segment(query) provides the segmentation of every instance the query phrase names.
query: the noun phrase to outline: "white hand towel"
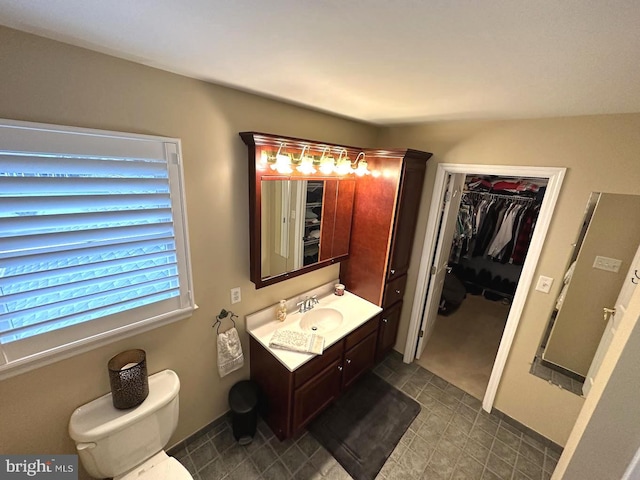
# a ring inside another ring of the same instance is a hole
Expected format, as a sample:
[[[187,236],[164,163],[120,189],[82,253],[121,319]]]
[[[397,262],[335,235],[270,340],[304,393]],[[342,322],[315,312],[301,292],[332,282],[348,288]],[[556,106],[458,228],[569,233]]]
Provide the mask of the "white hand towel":
[[[217,342],[218,352],[218,367],[220,378],[242,367],[244,363],[244,359],[240,340],[236,328],[232,328],[227,331],[218,334]]]
[[[269,344],[270,348],[278,348],[297,352],[306,353],[322,354],[324,347],[324,337],[315,334],[282,329],[275,331]]]

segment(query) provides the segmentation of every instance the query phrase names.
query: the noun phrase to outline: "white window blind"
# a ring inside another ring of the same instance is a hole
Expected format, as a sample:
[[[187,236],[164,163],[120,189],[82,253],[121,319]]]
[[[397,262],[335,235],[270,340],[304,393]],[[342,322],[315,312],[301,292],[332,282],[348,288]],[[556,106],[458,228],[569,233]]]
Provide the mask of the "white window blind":
[[[0,349],[0,371],[62,353],[72,354],[80,348],[128,332],[133,333],[189,315],[194,307],[192,294],[179,141],[173,139],[6,121],[0,123]]]

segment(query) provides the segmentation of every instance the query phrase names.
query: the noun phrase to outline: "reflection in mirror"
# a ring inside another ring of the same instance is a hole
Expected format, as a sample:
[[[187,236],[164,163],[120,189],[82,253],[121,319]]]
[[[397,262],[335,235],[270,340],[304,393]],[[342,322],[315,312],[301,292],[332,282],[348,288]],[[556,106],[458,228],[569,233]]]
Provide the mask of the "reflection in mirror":
[[[325,198],[334,200],[325,202],[324,206],[325,210],[323,228],[325,228],[323,235],[323,241],[320,246],[320,261],[347,255],[349,252],[349,247],[355,188],[355,180],[351,179],[349,180],[334,180],[325,182]]]
[[[352,208],[355,189],[355,179],[303,180],[261,180],[261,278],[265,279],[292,272],[313,264],[347,255],[350,237]]]
[[[262,182],[261,197],[262,208],[261,229],[261,269],[263,278],[282,274],[295,268],[294,260],[296,247],[293,232],[290,228],[290,219],[292,188],[294,189],[293,198],[297,196],[298,184],[289,180]]]
[[[595,355],[607,326],[603,313],[605,308],[614,308],[640,241],[640,196],[604,193],[593,193],[588,203],[582,228],[563,282],[563,288],[557,300],[548,329],[542,344],[542,360],[544,365],[581,381],[588,377]],[[613,271],[611,265],[619,264],[617,271]]]

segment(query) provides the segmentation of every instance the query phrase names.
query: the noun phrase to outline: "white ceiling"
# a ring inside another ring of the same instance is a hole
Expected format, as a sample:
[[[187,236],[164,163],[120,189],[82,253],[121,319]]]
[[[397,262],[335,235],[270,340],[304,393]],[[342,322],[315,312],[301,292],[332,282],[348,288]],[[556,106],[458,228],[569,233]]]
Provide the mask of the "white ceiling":
[[[384,124],[429,120],[476,118],[518,118],[630,112],[640,112],[640,1],[634,0],[162,0],[0,0],[0,24],[167,70],[356,119]]]

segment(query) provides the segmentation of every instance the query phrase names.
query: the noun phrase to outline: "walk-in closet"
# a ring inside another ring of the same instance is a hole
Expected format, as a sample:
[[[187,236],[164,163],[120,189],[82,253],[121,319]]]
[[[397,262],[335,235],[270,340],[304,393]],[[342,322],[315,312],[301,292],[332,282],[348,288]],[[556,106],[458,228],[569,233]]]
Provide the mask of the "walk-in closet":
[[[530,243],[546,190],[547,178],[526,178],[466,175],[461,189],[457,212],[449,212],[455,219],[451,236],[444,236],[449,241],[447,268],[437,313],[435,324],[417,363],[479,399],[484,396]]]

